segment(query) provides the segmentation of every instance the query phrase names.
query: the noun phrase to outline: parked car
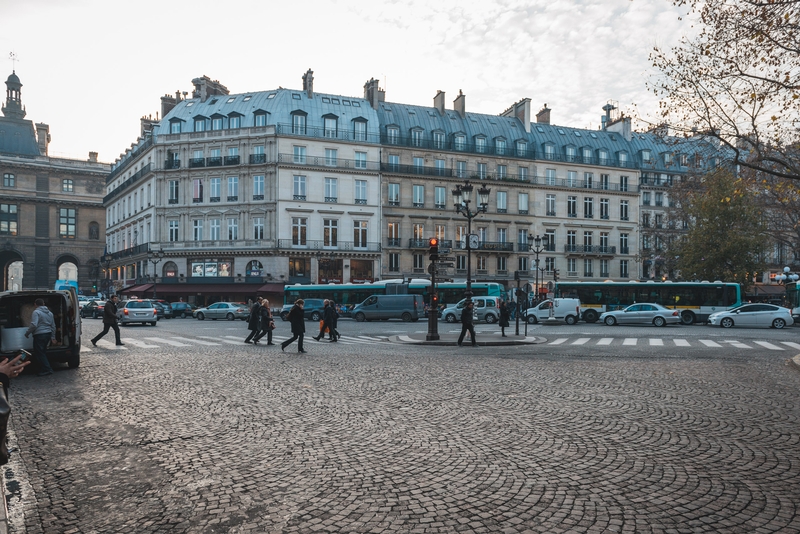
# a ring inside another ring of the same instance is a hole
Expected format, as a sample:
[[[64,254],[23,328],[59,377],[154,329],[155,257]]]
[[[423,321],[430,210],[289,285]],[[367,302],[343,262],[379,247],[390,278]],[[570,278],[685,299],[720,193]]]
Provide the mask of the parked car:
[[[95,319],[102,318],[103,314],[104,306],[105,302],[97,300],[94,300],[84,305],[80,310],[80,314],[81,318],[91,317]]]
[[[81,295],[82,296],[78,296],[78,304],[79,308],[83,308],[83,307],[94,299],[90,297]]]
[[[484,321],[487,323],[492,324],[498,321],[500,313],[499,308],[499,297],[473,297],[475,320],[479,322]],[[466,299],[462,299],[457,303],[446,308],[442,312],[442,316],[447,323],[454,323],[460,321],[461,315]]]
[[[158,320],[157,309],[152,301],[148,300],[130,300],[121,303],[118,307],[117,314],[119,325],[126,325],[134,323],[148,324],[155,326]]]
[[[185,302],[174,302],[170,304],[173,313],[173,317],[179,317],[183,318],[190,317],[194,317],[194,310],[197,308]]]
[[[306,320],[319,321],[322,317],[322,313],[324,309],[323,303],[325,299],[304,299],[304,317]],[[281,320],[288,321],[288,314],[294,304],[285,304],[280,313]]]
[[[163,300],[154,300],[156,301],[151,301],[157,309],[157,314],[158,320],[165,318],[172,318],[173,314],[172,309],[169,303]]]
[[[718,325],[724,328],[729,328],[734,326],[753,327],[767,327],[781,329],[794,323],[790,309],[770,304],[758,303],[754,304],[746,304],[730,310],[713,313],[708,317],[708,325]]]
[[[243,320],[247,320],[249,316],[249,309],[247,303],[225,302],[217,302],[207,307],[196,309],[194,316],[199,320],[203,320],[207,318],[214,320],[221,319],[233,320],[238,319]]]
[[[524,311],[522,315],[530,325],[549,320],[552,312],[552,318],[559,321],[563,321],[570,325],[576,324],[580,318],[580,300],[575,298],[557,298],[553,299],[548,299]]]
[[[618,324],[650,324],[660,327],[670,324],[678,324],[681,322],[679,310],[672,310],[658,304],[652,303],[640,303],[631,305],[623,309],[606,312],[600,315],[600,321],[610,326]]]

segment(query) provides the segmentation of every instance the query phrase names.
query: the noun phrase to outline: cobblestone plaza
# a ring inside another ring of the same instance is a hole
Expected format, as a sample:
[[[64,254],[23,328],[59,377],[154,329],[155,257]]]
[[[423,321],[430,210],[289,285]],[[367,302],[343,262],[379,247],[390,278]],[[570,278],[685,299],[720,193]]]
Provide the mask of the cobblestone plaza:
[[[458,348],[379,343],[347,345],[309,342],[306,355],[279,351],[279,347],[215,345],[148,350],[128,345],[124,351],[98,348],[86,353],[80,370],[63,370],[46,379],[24,376],[12,386],[12,445],[19,448],[6,471],[10,532],[156,532],[195,533],[327,532],[512,533],[535,532],[800,532],[800,437],[799,372],[786,364],[787,353],[644,346],[637,352],[619,353],[620,348],[549,346]],[[139,338],[156,330],[127,328],[123,334]]]

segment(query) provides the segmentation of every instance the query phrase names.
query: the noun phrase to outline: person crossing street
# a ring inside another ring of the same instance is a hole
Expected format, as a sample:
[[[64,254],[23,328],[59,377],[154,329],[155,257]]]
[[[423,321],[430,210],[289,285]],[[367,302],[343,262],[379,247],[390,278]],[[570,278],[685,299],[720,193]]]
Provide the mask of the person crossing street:
[[[458,339],[458,346],[461,348],[464,337],[468,331],[470,334],[473,347],[477,346],[476,337],[474,327],[474,320],[473,316],[474,305],[473,301],[469,300],[462,311],[461,317],[462,329],[461,333]]]
[[[123,346],[124,344],[121,340],[120,330],[118,325],[117,310],[117,295],[112,295],[104,306],[103,315],[103,320],[104,328],[102,332],[94,338],[91,339],[92,345],[96,346],[97,342],[113,328],[115,333],[116,343],[117,346]]]

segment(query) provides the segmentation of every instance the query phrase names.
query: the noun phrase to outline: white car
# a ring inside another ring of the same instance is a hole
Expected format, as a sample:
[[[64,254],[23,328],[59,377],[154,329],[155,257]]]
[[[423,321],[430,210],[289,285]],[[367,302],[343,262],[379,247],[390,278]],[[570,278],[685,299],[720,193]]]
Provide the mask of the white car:
[[[734,326],[753,327],[765,327],[781,329],[788,325],[794,324],[791,311],[787,308],[775,305],[762,303],[756,303],[752,304],[746,304],[730,310],[713,313],[708,317],[708,324],[725,328],[729,328]]]

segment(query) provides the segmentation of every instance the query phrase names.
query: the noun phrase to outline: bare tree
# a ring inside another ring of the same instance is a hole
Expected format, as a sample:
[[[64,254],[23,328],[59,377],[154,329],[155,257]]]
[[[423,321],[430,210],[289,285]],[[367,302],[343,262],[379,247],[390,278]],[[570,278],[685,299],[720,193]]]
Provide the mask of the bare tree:
[[[686,7],[690,17],[698,21],[701,30],[696,37],[681,39],[680,44],[667,51],[656,46],[650,57],[658,72],[647,84],[661,98],[659,118],[653,124],[667,123],[672,130],[688,135],[697,132],[718,140],[721,148],[731,152],[734,164],[776,177],[800,181],[800,0],[673,0],[674,5]]]

